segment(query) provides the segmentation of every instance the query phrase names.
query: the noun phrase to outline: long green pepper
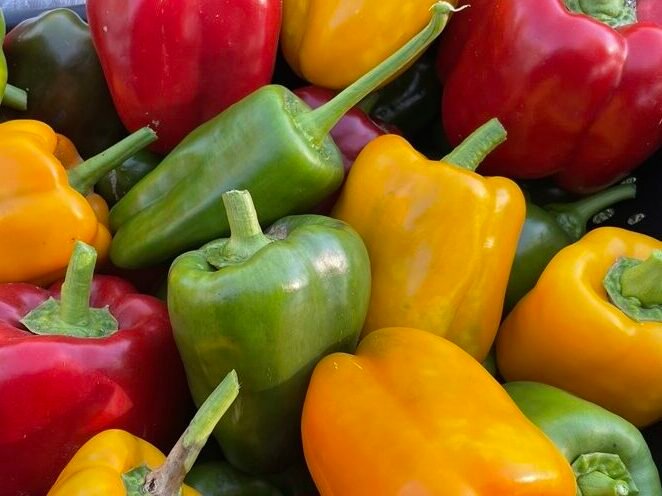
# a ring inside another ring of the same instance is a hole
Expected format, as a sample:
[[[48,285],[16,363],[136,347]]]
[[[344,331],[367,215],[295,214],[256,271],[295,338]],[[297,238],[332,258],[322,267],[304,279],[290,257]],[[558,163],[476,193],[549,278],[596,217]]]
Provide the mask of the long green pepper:
[[[186,250],[230,233],[221,197],[224,192],[234,189],[248,189],[251,193],[262,224],[269,224],[286,215],[305,212],[337,189],[341,184],[344,175],[341,155],[328,133],[346,112],[373,90],[397,73],[427,47],[443,31],[453,7],[444,1],[432,6],[432,18],[427,27],[394,54],[323,106],[313,110],[286,88],[278,85],[268,85],[256,91],[192,132],[168,155],[160,165],[137,184],[110,212],[111,229],[117,231],[111,246],[110,257],[117,266],[128,268],[148,266],[170,259]]]

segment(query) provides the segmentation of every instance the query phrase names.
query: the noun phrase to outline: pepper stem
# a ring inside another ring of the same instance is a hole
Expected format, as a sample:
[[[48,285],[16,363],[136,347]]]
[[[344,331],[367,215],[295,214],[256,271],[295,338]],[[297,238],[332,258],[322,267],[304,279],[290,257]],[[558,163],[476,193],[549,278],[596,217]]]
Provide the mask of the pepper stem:
[[[586,15],[604,23],[614,28],[635,23],[637,18],[636,13],[636,2],[631,0],[565,0],[565,5],[570,11]]]
[[[9,84],[6,84],[4,95],[2,99],[2,105],[16,110],[23,111],[27,110],[27,93],[25,90],[21,89]]]
[[[216,388],[202,405],[186,430],[169,454],[164,464],[147,475],[145,479],[144,490],[147,494],[154,496],[171,496],[179,494],[185,477],[192,467],[216,425],[232,404],[238,395],[239,385],[236,371],[232,370]]]
[[[621,292],[626,297],[633,297],[639,300],[644,307],[653,307],[658,305],[662,305],[662,250],[656,250],[650,255],[648,259],[639,264],[625,269],[621,276]]]
[[[371,92],[396,74],[423,51],[443,30],[446,25],[451,12],[456,12],[463,9],[456,9],[444,0],[431,5],[432,17],[427,26],[402,47],[374,68],[345,89],[327,103],[314,110],[301,114],[297,118],[299,125],[308,132],[314,142],[318,144],[324,140],[330,131],[348,110],[356,105]]]
[[[631,496],[638,495],[639,491],[627,467],[618,454],[596,452],[580,455],[571,465],[575,474],[578,488],[578,496]]]
[[[613,204],[626,200],[635,198],[636,194],[636,186],[633,184],[624,184],[607,189],[591,196],[572,203],[564,204],[552,204],[544,207],[554,215],[556,220],[559,225],[573,241],[577,241],[586,233],[586,225],[592,217]]]
[[[459,145],[450,153],[443,158],[442,162],[449,163],[468,170],[475,171],[482,161],[497,147],[507,139],[507,133],[505,129],[497,118],[493,118],[474,131]]]
[[[97,254],[94,248],[81,241],[76,241],[68,266],[59,301],[51,298],[35,308],[20,321],[27,329],[35,334],[44,335],[60,335],[84,338],[96,338],[105,337],[118,330],[118,323],[107,308],[90,308],[89,303]]]
[[[577,483],[581,496],[629,496],[631,493],[627,483],[619,480],[615,480],[608,476],[600,472],[592,472],[577,478]]]
[[[73,168],[68,171],[68,177],[70,186],[80,193],[84,195],[88,194],[94,186],[103,176],[123,163],[138,152],[150,144],[157,140],[157,134],[149,127],[143,127],[106,150]]]

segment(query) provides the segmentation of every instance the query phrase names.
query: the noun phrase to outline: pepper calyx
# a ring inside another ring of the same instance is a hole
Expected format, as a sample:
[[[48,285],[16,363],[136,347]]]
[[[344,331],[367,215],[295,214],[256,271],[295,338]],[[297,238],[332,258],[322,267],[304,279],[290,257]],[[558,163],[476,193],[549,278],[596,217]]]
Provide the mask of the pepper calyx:
[[[572,464],[572,468],[577,480],[577,496],[639,496],[639,491],[626,466],[619,455],[599,452],[580,455]]]
[[[632,24],[637,23],[636,6],[636,0],[564,0],[567,9],[573,12],[586,15],[615,28]]]

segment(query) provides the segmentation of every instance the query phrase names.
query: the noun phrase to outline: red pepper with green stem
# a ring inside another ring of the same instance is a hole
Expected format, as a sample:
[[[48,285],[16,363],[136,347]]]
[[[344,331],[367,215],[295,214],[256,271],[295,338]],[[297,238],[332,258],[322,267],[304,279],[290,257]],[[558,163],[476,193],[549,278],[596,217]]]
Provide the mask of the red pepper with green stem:
[[[119,428],[138,434],[163,448],[171,447],[185,424],[189,409],[189,397],[184,372],[175,345],[165,305],[153,297],[136,294],[134,287],[120,278],[109,276],[92,276],[96,255],[93,248],[78,242],[63,286],[57,284],[47,290],[28,284],[0,284],[0,482],[0,496],[43,496],[74,452],[92,436],[106,429]]]

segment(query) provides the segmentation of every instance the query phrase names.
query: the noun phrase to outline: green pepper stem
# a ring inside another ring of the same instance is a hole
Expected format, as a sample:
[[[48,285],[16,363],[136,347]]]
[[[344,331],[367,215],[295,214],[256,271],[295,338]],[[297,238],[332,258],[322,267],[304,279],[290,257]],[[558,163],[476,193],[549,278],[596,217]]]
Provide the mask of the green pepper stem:
[[[459,145],[450,153],[443,158],[442,162],[449,163],[468,170],[475,171],[482,161],[497,147],[507,139],[507,133],[505,129],[497,118],[493,118],[474,131]]]
[[[238,395],[239,391],[239,384],[236,372],[232,370],[216,388],[202,405],[186,430],[171,451],[163,465],[146,476],[144,488],[147,494],[155,496],[171,496],[179,494],[185,477],[192,467],[216,425],[232,404]]]
[[[16,110],[23,111],[27,110],[27,93],[25,90],[21,89],[9,84],[6,84],[4,95],[2,99],[2,105]]]
[[[564,0],[567,8],[571,11],[589,16],[610,26],[615,28],[635,23],[637,18],[636,13],[636,2],[632,2],[627,0]]]
[[[597,471],[577,477],[577,483],[581,496],[629,496],[631,493],[628,484],[622,481],[613,479],[607,475]]]
[[[591,196],[572,203],[564,204],[554,204],[548,205],[544,208],[554,215],[556,220],[559,225],[574,242],[578,240],[586,233],[586,225],[593,216],[616,203],[626,200],[635,198],[636,194],[636,186],[633,184],[623,184],[608,189]]]
[[[68,171],[68,177],[70,186],[80,193],[85,195],[89,193],[97,182],[106,174],[120,165],[141,150],[150,144],[157,140],[157,134],[149,127],[144,127],[133,133],[108,149],[78,165]]]
[[[89,302],[93,275],[97,257],[96,249],[80,241],[76,241],[61,290],[60,303],[60,317],[64,323],[76,326],[84,326],[88,324],[89,316]]]
[[[662,250],[656,250],[650,255],[648,259],[635,266],[629,267],[624,270],[621,276],[621,291],[624,297],[633,297],[638,299],[644,307],[650,308],[655,306],[662,305]]]
[[[345,89],[330,101],[316,109],[296,116],[298,123],[311,137],[314,142],[318,144],[322,143],[330,131],[348,110],[356,105],[371,92],[396,74],[423,51],[443,30],[447,23],[450,13],[462,9],[456,9],[449,3],[442,1],[434,4],[430,9],[433,13],[429,24],[408,42],[385,60]]]

